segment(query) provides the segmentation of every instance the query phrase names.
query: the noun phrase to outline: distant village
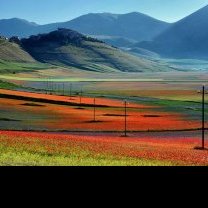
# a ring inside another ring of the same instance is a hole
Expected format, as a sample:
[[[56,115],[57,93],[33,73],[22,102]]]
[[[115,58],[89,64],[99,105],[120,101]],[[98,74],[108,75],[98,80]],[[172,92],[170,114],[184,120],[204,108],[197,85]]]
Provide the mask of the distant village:
[[[15,36],[14,36],[10,38],[4,37],[5,36],[0,36],[0,39],[10,41],[8,42],[13,42],[19,44],[21,39],[19,38],[21,37]]]

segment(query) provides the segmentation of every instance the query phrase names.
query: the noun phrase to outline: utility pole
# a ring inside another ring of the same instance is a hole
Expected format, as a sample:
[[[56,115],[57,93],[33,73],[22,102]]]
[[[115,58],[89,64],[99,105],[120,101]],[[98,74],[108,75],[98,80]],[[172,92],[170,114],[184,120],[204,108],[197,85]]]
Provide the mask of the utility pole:
[[[57,93],[58,95],[62,95],[62,83],[58,82],[57,85]]]
[[[202,148],[204,151],[205,147],[205,85],[203,85],[202,90]]]
[[[59,81],[56,85],[57,87],[57,95],[60,95],[60,90],[61,92],[60,87],[59,83],[60,85]]]
[[[202,114],[202,120],[201,118],[202,124],[202,129],[201,127],[202,133],[202,145],[199,147],[195,147],[195,149],[200,150],[205,150],[205,85],[203,85],[202,88],[202,92],[200,90],[200,93],[202,93],[202,107],[201,106]]]
[[[63,97],[65,94],[65,83],[63,81]]]
[[[96,99],[94,97],[94,113],[93,114],[94,118],[94,122],[96,122]]]
[[[55,94],[58,95],[59,93],[59,85],[56,81],[55,83]]]
[[[72,97],[72,84],[70,82],[70,100]]]
[[[57,95],[58,87],[58,85],[55,81],[54,86],[54,95]]]
[[[80,106],[81,108],[82,100],[82,95],[83,91],[81,86],[80,97]]]
[[[53,94],[54,89],[53,82],[53,81],[51,81],[51,86],[52,96]]]
[[[46,81],[46,96],[48,93],[48,78]]]
[[[127,137],[127,102],[125,99],[124,103],[124,107],[125,119],[124,118],[125,123],[124,134],[125,137]]]

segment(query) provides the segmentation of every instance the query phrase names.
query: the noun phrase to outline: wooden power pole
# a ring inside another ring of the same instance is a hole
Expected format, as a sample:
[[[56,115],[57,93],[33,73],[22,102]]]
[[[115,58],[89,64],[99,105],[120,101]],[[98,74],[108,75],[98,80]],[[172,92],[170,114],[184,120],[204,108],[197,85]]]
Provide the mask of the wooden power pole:
[[[205,149],[205,87],[203,84],[202,91],[202,149]]]

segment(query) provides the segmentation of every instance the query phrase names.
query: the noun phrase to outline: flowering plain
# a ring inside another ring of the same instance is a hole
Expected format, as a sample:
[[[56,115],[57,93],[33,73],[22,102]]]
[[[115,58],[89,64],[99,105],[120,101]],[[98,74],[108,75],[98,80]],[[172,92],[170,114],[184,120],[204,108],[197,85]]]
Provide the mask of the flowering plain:
[[[49,166],[130,166],[178,166],[182,165],[197,166],[208,166],[208,151],[203,151],[195,150],[194,147],[200,145],[200,141],[199,138],[185,138],[181,136],[176,139],[169,137],[160,136],[156,139],[154,135],[144,136],[139,136],[133,135],[126,138],[113,134],[102,134],[96,135],[84,134],[78,135],[74,134],[40,133],[30,132],[0,131],[0,165],[6,165]]]
[[[34,92],[28,92],[0,89],[0,96],[0,142],[0,165],[47,166],[160,166],[208,166],[208,150],[202,151],[193,149],[201,145],[201,133],[199,130],[201,127],[201,104],[197,99],[193,102],[177,100],[179,91],[172,91],[173,94],[177,93],[173,100],[157,99],[142,100],[133,99],[127,102],[127,123],[128,137],[122,137],[124,129],[124,104],[123,99],[108,97],[96,97],[96,105],[94,106],[94,97],[85,95],[81,97],[78,95],[70,96],[52,95]],[[187,91],[187,96],[199,97],[195,90],[189,95]],[[163,93],[151,95],[156,97],[161,96],[167,96],[165,92],[161,91]],[[95,119],[94,121],[94,108],[95,106]]]

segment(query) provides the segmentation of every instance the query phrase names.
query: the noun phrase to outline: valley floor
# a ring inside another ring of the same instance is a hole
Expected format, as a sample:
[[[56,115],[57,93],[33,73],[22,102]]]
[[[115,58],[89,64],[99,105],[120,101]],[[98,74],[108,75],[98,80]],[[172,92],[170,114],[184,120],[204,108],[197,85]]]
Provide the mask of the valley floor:
[[[208,79],[207,73],[192,73],[144,74],[126,74],[125,79],[120,79],[124,74],[112,76],[101,74],[93,76],[80,73],[80,77],[75,72],[70,75],[63,70],[60,76],[55,76],[55,70],[36,70],[36,74],[26,73],[10,75],[1,75],[0,94],[0,165],[17,166],[135,166],[208,166],[208,151],[195,150],[195,146],[201,146],[201,101],[202,97],[201,90],[202,83]],[[124,129],[124,99],[128,100],[127,115],[127,128],[130,133],[128,137],[122,137]],[[205,118],[208,114],[207,108],[208,103],[206,90],[205,105]],[[208,139],[206,134],[206,147],[208,147]],[[205,126],[207,130],[208,123],[206,118]],[[96,119],[94,121],[94,106]],[[93,102],[96,97],[96,106]],[[39,133],[44,131],[49,133]]]

